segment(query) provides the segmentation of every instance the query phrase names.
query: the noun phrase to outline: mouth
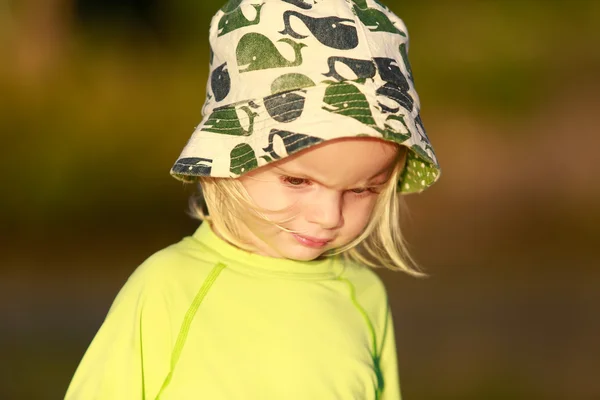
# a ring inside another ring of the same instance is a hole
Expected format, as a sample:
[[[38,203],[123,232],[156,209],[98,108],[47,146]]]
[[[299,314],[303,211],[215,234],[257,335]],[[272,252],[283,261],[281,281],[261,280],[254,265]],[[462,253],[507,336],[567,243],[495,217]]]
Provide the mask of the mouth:
[[[291,235],[301,244],[307,247],[314,248],[322,248],[324,247],[332,241],[332,239],[324,239],[307,236],[301,235],[294,233]]]

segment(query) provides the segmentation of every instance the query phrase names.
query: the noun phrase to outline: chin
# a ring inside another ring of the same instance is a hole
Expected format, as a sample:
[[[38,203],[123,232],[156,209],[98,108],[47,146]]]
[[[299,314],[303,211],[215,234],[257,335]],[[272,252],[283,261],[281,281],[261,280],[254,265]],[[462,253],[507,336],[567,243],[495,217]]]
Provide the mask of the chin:
[[[316,259],[330,249],[330,246],[326,246],[322,248],[314,248],[306,247],[294,241],[286,241],[283,243],[273,243],[272,250],[280,257],[292,260],[301,261],[311,261]]]
[[[301,249],[286,249],[289,251],[281,251],[280,254],[285,258],[298,261],[311,261],[316,259],[322,255],[326,250],[305,249],[299,248]]]
[[[329,251],[339,248],[348,243],[340,240],[338,239],[321,248],[315,248],[307,247],[299,243],[294,239],[277,243],[273,243],[271,248],[282,258],[299,261],[312,261],[322,256]]]

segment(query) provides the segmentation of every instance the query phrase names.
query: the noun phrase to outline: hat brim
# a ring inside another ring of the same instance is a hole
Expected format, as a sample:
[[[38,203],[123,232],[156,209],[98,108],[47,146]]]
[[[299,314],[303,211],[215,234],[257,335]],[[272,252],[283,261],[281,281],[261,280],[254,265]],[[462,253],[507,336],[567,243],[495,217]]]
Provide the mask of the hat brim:
[[[221,107],[209,111],[192,136],[171,170],[171,175],[181,181],[190,182],[196,181],[198,177],[212,177],[235,178],[254,169],[329,140],[356,137],[371,137],[396,143],[409,148],[406,165],[398,184],[398,190],[403,193],[420,192],[430,186],[439,178],[440,172],[436,157],[426,135],[417,110],[408,94],[397,86],[387,83],[386,90],[394,94],[392,98],[380,94],[373,85],[363,81],[326,81],[314,86],[293,90]]]

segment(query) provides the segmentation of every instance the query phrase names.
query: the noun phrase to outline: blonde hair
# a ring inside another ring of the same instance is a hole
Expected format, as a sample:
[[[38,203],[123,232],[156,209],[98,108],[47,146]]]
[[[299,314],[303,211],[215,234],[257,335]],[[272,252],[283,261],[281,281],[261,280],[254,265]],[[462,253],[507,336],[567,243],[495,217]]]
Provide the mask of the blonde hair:
[[[375,268],[381,267],[404,272],[416,277],[427,276],[419,269],[408,251],[406,242],[402,234],[400,225],[401,219],[406,211],[406,206],[402,197],[397,191],[399,178],[404,168],[406,157],[400,157],[404,162],[397,162],[392,174],[377,199],[369,222],[362,233],[347,245],[324,254],[328,256],[339,254],[346,259]],[[206,177],[199,177],[200,194],[190,197],[190,215],[197,219],[209,222],[215,227],[221,237],[232,244],[242,249],[251,250],[249,244],[243,242],[238,221],[250,210],[255,216],[284,230],[290,231],[280,225],[283,221],[273,221],[264,215],[262,209],[255,204],[238,179]]]

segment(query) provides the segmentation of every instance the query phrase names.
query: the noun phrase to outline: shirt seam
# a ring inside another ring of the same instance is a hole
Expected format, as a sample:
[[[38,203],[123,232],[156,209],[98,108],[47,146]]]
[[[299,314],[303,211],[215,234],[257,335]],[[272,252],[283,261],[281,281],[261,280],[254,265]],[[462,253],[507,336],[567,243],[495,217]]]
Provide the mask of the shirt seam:
[[[373,367],[378,380],[375,390],[375,394],[376,400],[380,398],[383,388],[379,384],[380,379],[379,364],[379,360],[377,338],[373,324],[366,311],[361,305],[356,297],[356,289],[352,282],[346,278],[340,277],[339,280],[344,282],[348,285],[350,292],[350,297],[353,304],[365,321],[371,337],[371,357],[374,363]]]
[[[170,370],[164,381],[156,398],[158,400],[170,382],[184,346],[192,323],[201,304],[210,289],[220,274],[226,267],[226,265],[222,263],[217,263],[212,269],[204,281],[187,311],[180,329],[171,357]]]

